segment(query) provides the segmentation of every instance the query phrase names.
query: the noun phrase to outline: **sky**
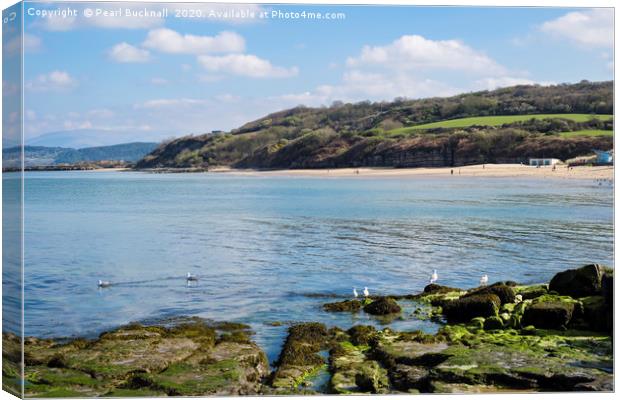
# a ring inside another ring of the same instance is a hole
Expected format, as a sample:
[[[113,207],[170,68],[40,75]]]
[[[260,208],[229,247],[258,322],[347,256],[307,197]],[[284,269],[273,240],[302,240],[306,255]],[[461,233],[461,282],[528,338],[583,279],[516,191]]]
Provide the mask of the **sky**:
[[[160,141],[167,138],[234,128],[272,112],[300,105],[313,106],[329,105],[336,100],[347,102],[392,100],[397,97],[416,98],[443,96],[520,84],[550,84],[613,79],[613,9],[438,7],[218,5],[193,4],[25,3],[24,50],[25,135],[27,143],[44,134],[57,131],[96,132],[118,143],[136,140]],[[87,10],[119,10],[123,12],[168,10],[167,17],[118,16],[97,14],[86,17]],[[344,13],[331,19],[309,19],[310,13]],[[43,11],[61,11],[68,8],[76,10],[78,15],[43,15]],[[255,17],[242,18],[223,17],[220,13],[233,11]],[[307,18],[288,19],[285,13],[304,12]],[[178,8],[188,13],[176,16]]]

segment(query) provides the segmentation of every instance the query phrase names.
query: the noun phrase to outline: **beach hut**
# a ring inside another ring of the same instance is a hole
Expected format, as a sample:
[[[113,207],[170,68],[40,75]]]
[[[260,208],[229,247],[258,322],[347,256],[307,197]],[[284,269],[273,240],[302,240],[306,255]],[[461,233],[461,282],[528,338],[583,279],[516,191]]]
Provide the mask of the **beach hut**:
[[[539,166],[552,166],[559,163],[560,161],[559,159],[553,158],[530,158],[529,161],[529,165],[538,167]]]
[[[610,151],[605,151],[593,150],[596,154],[596,164],[612,164],[613,162],[613,153],[610,149]]]

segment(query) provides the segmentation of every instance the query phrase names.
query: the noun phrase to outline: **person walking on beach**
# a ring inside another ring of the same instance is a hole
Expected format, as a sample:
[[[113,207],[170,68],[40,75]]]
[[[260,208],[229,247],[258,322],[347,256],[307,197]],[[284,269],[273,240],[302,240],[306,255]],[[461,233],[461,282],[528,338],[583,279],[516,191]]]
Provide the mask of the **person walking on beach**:
[[[451,169],[451,175],[455,174],[454,173],[453,169]]]

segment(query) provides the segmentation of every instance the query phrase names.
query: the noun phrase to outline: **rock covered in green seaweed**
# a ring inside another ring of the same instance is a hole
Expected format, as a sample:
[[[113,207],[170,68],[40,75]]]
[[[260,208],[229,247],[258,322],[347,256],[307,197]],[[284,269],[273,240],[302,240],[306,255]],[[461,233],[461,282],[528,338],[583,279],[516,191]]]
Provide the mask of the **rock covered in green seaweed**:
[[[249,340],[249,327],[241,324],[219,324],[197,319],[191,319],[185,322],[168,326],[147,326],[132,324],[102,334],[95,340],[76,339],[67,343],[50,340],[27,338],[26,349],[29,356],[25,363],[26,397],[36,397],[150,396],[179,395],[223,395],[256,394],[262,391],[262,382],[269,372],[266,356],[261,349]],[[15,339],[3,334],[3,343],[10,344]]]
[[[305,380],[318,371],[321,367],[325,365],[326,361],[318,352],[327,349],[329,337],[328,331],[324,324],[318,323],[304,323],[289,327],[288,335],[276,364],[277,368],[272,375],[271,380],[271,385],[276,389],[280,388],[289,390],[295,389],[304,383]]]
[[[605,267],[599,264],[589,264],[577,269],[570,269],[556,274],[551,280],[549,284],[549,290],[554,291],[562,295],[567,295],[577,298],[600,294],[603,274],[605,273]]]
[[[344,301],[324,304],[323,307],[325,311],[334,312],[356,312],[362,309],[363,305],[362,301],[356,300],[346,300]]]
[[[497,295],[500,300],[501,304],[507,304],[514,303],[515,299],[515,292],[513,288],[503,283],[496,283],[489,286],[473,289],[466,294],[461,298],[465,298],[473,296],[480,295],[492,294]]]
[[[364,311],[369,314],[374,315],[386,315],[399,313],[403,310],[394,299],[389,297],[382,297],[364,306]]]
[[[501,300],[497,295],[490,293],[484,294],[477,294],[470,296],[464,296],[454,300],[444,302],[441,306],[444,314],[449,322],[466,322],[476,317],[485,317],[496,316],[501,305]]]

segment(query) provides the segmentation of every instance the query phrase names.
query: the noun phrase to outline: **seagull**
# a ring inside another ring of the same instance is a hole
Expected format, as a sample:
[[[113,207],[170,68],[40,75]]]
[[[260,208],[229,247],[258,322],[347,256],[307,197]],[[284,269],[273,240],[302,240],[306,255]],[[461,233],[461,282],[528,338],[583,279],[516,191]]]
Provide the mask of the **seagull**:
[[[489,283],[488,282],[489,279],[487,274],[484,274],[480,279],[480,284],[481,286],[485,286]]]
[[[522,295],[519,294],[515,296],[515,303],[517,303],[517,304],[523,301]]]
[[[434,269],[430,279],[430,283],[433,284],[438,280],[438,276],[437,271],[438,270]]]
[[[356,298],[358,298],[358,293],[355,287],[353,288],[353,292],[354,298],[358,299]]]
[[[98,280],[98,286],[99,288],[103,288],[108,287],[112,285],[110,281],[108,281]]]
[[[365,297],[368,297],[369,296],[369,292],[367,287],[365,287],[363,293]]]
[[[186,278],[187,281],[189,282],[194,281],[198,281],[198,278],[195,276],[190,274],[192,273],[188,272]]]

